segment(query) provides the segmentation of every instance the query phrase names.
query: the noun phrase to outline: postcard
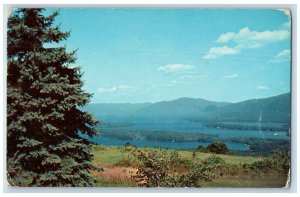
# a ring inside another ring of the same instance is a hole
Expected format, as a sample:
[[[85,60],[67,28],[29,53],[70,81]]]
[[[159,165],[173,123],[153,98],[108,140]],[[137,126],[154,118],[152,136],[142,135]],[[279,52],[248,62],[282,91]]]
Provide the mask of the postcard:
[[[280,188],[289,187],[291,150],[291,11],[287,9],[227,9],[147,8],[13,8],[9,10],[7,29],[7,150],[6,161],[7,181],[11,187],[83,187],[220,188]]]

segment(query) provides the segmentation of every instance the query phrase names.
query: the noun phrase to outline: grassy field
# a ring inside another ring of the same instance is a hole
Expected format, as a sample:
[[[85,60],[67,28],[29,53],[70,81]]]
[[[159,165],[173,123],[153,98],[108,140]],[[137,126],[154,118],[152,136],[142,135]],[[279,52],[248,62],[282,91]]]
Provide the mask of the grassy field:
[[[137,185],[131,177],[137,170],[135,166],[122,163],[123,160],[127,158],[132,158],[131,152],[126,151],[124,147],[104,146],[98,146],[94,145],[92,152],[94,156],[94,164],[103,167],[104,170],[100,172],[92,171],[93,175],[99,179],[99,187],[137,187]],[[208,182],[204,182],[200,185],[203,187],[225,187],[236,188],[240,187],[245,188],[257,187],[262,188],[269,188],[284,187],[286,182],[286,176],[281,174],[275,173],[264,174],[252,172],[246,172],[237,167],[237,169],[230,170],[226,172],[221,176]],[[264,158],[260,157],[227,155],[218,155],[230,166],[238,166],[242,163],[252,164],[254,162],[263,160]],[[197,152],[195,157],[193,159],[193,153],[190,151],[179,151],[178,153],[182,158],[190,160],[195,163],[200,162],[212,155],[211,153],[203,153]],[[139,148],[143,150],[149,150],[149,148]],[[168,153],[173,150],[167,150]]]
[[[126,152],[123,151],[123,147],[109,146],[94,146],[93,149],[92,153],[94,156],[94,161],[97,162],[102,163],[106,165],[113,165],[120,161],[125,155],[130,155],[130,153]],[[224,159],[226,163],[230,164],[234,164],[238,165],[241,162],[249,163],[249,164],[254,162],[257,161],[262,160],[262,157],[243,156],[227,155],[218,155],[223,159]],[[180,156],[181,156],[186,159],[192,159],[196,162],[199,162],[207,158],[213,154],[210,153],[203,153],[197,152],[195,158],[192,157],[192,152],[190,151],[179,151]],[[141,150],[146,149],[151,149],[149,148],[140,148]],[[170,152],[173,150],[168,150],[166,151]]]

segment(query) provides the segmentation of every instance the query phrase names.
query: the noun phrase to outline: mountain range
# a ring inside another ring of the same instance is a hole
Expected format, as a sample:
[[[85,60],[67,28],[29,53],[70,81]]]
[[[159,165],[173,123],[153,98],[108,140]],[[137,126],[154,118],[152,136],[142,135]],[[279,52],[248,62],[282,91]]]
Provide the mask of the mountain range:
[[[212,121],[217,122],[221,121],[244,122],[257,122],[290,123],[291,105],[291,100],[290,93],[280,95],[261,99],[253,99],[235,103],[225,102],[219,102],[211,101],[199,98],[187,98],[185,97],[169,101],[164,101],[153,103],[140,103],[136,104],[122,103],[93,103],[88,105],[83,109],[95,115],[97,119],[104,120],[166,120],[185,119],[195,121]]]

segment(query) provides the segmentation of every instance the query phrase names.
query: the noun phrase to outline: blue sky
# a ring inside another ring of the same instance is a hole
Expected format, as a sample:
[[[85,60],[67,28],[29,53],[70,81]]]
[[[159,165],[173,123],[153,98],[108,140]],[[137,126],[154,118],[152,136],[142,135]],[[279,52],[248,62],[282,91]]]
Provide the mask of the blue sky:
[[[61,9],[56,21],[60,23],[63,30],[72,30],[71,35],[66,44],[69,50],[78,49],[76,66],[80,66],[84,73],[83,78],[85,82],[84,90],[94,94],[91,103],[130,103],[153,102],[176,99],[182,97],[202,98],[217,101],[237,102],[249,99],[268,97],[288,92],[290,88],[290,20],[284,11],[274,10],[227,10],[175,9],[103,9],[89,8],[79,9]]]

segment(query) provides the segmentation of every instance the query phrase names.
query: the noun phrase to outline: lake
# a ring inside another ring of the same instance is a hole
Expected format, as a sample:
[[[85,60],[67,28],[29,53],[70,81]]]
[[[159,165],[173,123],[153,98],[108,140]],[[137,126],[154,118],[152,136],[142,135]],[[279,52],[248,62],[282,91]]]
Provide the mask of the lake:
[[[162,148],[179,149],[186,149],[195,148],[199,146],[199,145],[206,146],[211,143],[195,142],[170,142],[158,141],[144,140],[136,139],[132,140],[128,140],[112,139],[107,137],[98,136],[91,139],[91,141],[99,145],[118,146],[122,146],[126,143],[128,142],[138,147],[158,147]],[[247,145],[238,143],[226,143],[227,147],[232,150],[248,150],[249,148]]]
[[[268,131],[250,130],[238,130],[226,129],[210,128],[206,127],[200,122],[193,122],[186,120],[178,120],[174,121],[170,120],[165,121],[145,121],[123,122],[106,122],[98,128],[104,131],[113,129],[114,132],[121,131],[154,131],[161,132],[165,131],[188,132],[195,132],[205,134],[209,134],[216,135],[220,138],[235,138],[252,137],[264,139],[289,139],[286,131],[280,131],[272,132]],[[105,145],[119,146],[123,146],[126,142],[130,142],[138,147],[157,147],[177,149],[183,149],[194,148],[200,145],[206,146],[210,143],[196,142],[176,142],[154,141],[142,139],[124,140],[118,139],[114,139],[101,136],[97,136],[90,140],[95,143]],[[229,149],[234,150],[247,150],[249,149],[248,145],[237,143],[226,143]],[[280,124],[274,123],[276,124],[266,123],[272,126],[276,125],[280,128]],[[251,123],[252,125],[255,123]]]

